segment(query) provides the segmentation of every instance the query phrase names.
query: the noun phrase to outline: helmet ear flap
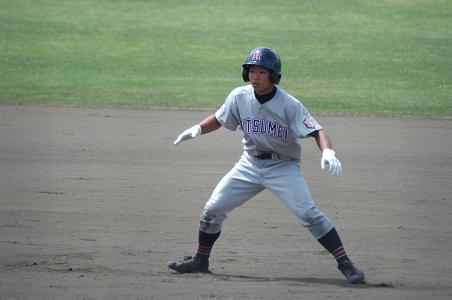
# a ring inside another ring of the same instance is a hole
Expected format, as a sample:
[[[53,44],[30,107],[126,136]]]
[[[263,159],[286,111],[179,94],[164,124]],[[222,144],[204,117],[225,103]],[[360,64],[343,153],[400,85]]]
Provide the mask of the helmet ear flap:
[[[272,72],[272,78],[271,78],[273,83],[275,84],[279,84],[280,81],[282,76],[281,73],[277,74],[276,72]]]
[[[243,67],[242,73],[242,77],[245,82],[248,82],[249,80],[249,70],[247,66],[245,64]]]

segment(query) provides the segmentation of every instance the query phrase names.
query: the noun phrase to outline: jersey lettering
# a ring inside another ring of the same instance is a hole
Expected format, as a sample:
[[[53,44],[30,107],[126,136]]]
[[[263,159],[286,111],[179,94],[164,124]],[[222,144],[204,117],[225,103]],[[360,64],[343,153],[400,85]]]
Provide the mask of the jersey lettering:
[[[242,120],[244,125],[243,129],[244,133],[251,134],[262,134],[276,138],[284,142],[288,143],[288,127],[283,126],[276,122],[270,121],[265,119],[253,118],[247,118]]]

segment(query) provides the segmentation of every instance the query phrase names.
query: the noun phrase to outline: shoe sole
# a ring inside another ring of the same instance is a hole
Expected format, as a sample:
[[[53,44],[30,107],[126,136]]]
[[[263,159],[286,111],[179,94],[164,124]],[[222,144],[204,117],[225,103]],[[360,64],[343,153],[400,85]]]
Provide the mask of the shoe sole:
[[[361,275],[360,273],[360,276],[356,276],[356,278],[354,278],[350,280],[349,279],[350,284],[361,284],[366,283],[365,278],[363,274]]]
[[[202,270],[195,270],[187,271],[181,270],[177,265],[176,267],[175,262],[168,262],[167,264],[168,268],[174,271],[175,271],[180,274],[189,273],[211,273],[209,269],[205,270],[201,269]]]

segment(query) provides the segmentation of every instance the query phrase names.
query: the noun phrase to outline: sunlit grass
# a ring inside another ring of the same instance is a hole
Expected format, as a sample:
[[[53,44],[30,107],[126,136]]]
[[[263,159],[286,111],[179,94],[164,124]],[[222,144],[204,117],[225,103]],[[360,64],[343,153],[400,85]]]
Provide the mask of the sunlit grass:
[[[452,116],[452,2],[448,1],[168,1],[42,1],[8,0],[0,2],[0,103],[31,103],[85,106],[109,106],[211,108],[218,107],[232,88],[241,84],[241,65],[251,49],[257,46],[270,46],[280,54],[283,64],[283,76],[281,86],[304,102],[312,112],[320,113],[369,115]]]

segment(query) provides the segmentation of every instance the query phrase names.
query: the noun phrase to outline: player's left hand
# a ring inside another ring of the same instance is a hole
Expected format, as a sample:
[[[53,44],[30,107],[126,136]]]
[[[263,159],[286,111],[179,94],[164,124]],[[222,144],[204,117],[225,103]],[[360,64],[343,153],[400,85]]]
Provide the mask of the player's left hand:
[[[342,166],[339,160],[336,158],[335,153],[332,149],[325,148],[322,153],[321,164],[321,169],[324,170],[327,163],[329,166],[329,170],[330,174],[335,175],[340,175],[342,172]]]

